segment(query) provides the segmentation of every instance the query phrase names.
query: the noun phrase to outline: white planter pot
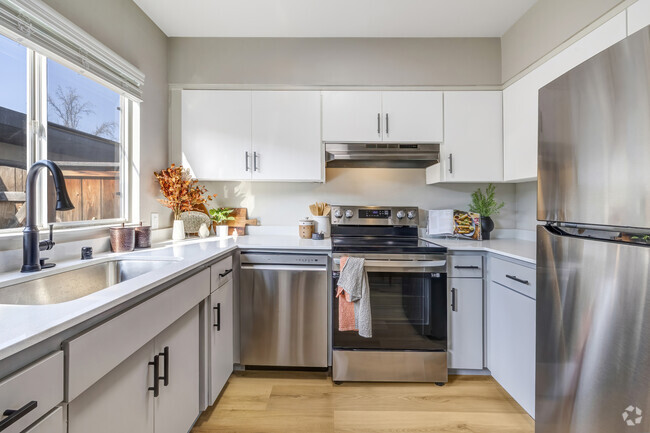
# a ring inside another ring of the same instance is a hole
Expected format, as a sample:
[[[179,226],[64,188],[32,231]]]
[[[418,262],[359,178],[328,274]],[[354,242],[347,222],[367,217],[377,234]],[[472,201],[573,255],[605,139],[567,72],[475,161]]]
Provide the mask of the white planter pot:
[[[217,237],[220,238],[224,238],[228,236],[228,232],[229,226],[225,225],[219,225],[215,226],[215,232]]]
[[[174,241],[186,239],[185,238],[184,222],[181,220],[174,220],[173,224],[172,239]]]

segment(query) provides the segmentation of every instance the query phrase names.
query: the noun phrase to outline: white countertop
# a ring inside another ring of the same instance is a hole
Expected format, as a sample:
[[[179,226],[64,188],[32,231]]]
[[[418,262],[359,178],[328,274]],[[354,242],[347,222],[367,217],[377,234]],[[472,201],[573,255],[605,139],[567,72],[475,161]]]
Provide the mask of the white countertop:
[[[3,359],[124,303],[190,270],[212,261],[237,249],[300,250],[328,251],[332,249],[330,239],[319,241],[301,239],[297,236],[265,235],[240,236],[236,241],[230,238],[221,240],[214,237],[203,239],[194,239],[177,242],[166,242],[155,245],[151,249],[139,250],[129,253],[103,253],[88,261],[72,260],[61,262],[54,268],[27,275],[16,272],[0,273],[0,287],[6,286],[72,269],[82,264],[87,265],[119,257],[159,259],[169,260],[169,264],[154,272],[147,273],[75,300],[58,304],[46,305],[0,305],[0,359]]]
[[[422,239],[447,247],[451,251],[481,251],[493,253],[533,264],[536,264],[536,242],[527,240],[517,239],[498,239],[479,241],[451,238],[444,238],[424,236]]]

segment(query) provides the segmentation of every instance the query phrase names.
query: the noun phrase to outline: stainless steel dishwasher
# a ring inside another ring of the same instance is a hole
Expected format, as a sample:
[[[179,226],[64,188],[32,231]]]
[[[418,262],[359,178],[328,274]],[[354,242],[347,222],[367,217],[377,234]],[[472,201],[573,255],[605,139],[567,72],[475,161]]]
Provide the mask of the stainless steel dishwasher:
[[[247,366],[322,367],[328,367],[328,286],[327,269],[328,257],[324,255],[255,252],[257,253],[241,253],[240,311],[241,353],[241,364]]]

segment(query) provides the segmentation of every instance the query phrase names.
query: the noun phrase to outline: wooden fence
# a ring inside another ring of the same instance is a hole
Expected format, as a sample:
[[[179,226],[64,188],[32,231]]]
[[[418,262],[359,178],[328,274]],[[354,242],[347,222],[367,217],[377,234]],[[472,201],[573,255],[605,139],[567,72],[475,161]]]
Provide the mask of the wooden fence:
[[[121,202],[119,192],[119,175],[116,171],[67,170],[63,170],[69,196],[75,207],[73,211],[59,212],[54,210],[55,194],[52,182],[50,178],[48,191],[49,215],[48,221],[65,222],[120,218]],[[0,167],[0,228],[11,228],[23,226],[25,221],[25,211],[24,207],[26,170],[10,167]]]

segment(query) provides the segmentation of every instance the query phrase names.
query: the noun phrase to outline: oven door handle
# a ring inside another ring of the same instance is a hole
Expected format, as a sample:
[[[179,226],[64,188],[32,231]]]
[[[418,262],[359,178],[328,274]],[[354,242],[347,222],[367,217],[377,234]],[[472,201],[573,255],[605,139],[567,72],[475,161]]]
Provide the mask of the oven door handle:
[[[365,260],[365,267],[368,268],[416,268],[421,268],[442,267],[446,266],[446,260],[426,261],[419,261],[415,260],[411,261],[406,260],[402,261],[397,260],[393,261],[387,260]],[[340,265],[341,259],[336,257],[333,264]]]

